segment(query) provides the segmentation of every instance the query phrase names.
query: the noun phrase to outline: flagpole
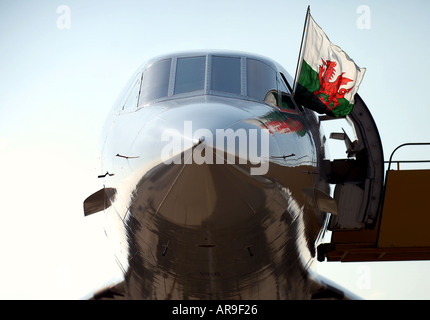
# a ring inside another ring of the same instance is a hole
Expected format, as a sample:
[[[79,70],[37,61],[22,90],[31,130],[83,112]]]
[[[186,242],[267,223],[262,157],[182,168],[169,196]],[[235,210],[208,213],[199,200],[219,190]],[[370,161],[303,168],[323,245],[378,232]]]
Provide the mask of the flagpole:
[[[308,19],[310,14],[310,5],[308,5],[308,6],[305,19],[303,31],[301,43],[299,53],[297,64],[294,81],[293,85],[294,85],[292,96],[294,97],[297,85],[297,80],[298,82],[297,76],[301,66],[301,64],[302,58],[301,60],[303,45],[306,36],[305,34],[307,30]]]

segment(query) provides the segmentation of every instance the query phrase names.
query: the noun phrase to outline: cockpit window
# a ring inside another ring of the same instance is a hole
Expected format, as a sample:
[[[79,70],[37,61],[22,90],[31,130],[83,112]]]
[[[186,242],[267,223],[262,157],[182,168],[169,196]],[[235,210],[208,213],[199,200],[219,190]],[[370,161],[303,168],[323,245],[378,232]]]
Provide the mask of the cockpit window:
[[[276,98],[277,88],[277,80],[276,71],[263,62],[253,59],[247,59],[247,95],[252,98],[257,100],[264,101],[270,104],[277,104]]]
[[[142,89],[141,90],[141,99],[140,99],[142,103],[147,103],[151,101],[165,97],[167,97],[168,93],[170,73],[171,63],[171,59],[167,59],[156,62],[147,68],[144,73]]]
[[[204,89],[205,79],[206,56],[200,57],[177,58],[177,62],[174,94],[179,94],[189,92],[199,91]]]
[[[283,110],[296,108],[291,96],[291,90],[282,73],[278,72],[276,67],[269,62],[255,58],[234,55],[212,54],[191,56],[181,56],[169,58],[152,63],[143,72],[142,83],[138,100],[139,104],[147,104],[154,101],[179,97],[185,97],[189,95],[200,95],[211,94],[260,101],[278,107]],[[139,92],[136,85],[132,90],[134,94]]]
[[[291,96],[290,90],[291,89],[287,87],[288,83],[285,77],[282,73],[278,73],[278,93],[279,91],[278,106],[279,108],[285,111],[296,111],[296,106]]]
[[[128,111],[132,111],[137,108],[139,96],[141,84],[142,73],[140,71],[135,77],[134,81],[132,83],[128,88],[120,104],[121,106],[121,111],[130,112]]]
[[[213,56],[212,58],[211,81],[211,89],[215,91],[224,92],[240,95],[241,93],[241,58],[237,57]]]

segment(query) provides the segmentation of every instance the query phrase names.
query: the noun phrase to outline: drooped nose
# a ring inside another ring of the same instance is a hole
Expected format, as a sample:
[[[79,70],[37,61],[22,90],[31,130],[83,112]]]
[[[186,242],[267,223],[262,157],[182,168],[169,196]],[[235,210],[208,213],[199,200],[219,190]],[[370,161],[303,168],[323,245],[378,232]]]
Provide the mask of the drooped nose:
[[[140,280],[144,277],[151,279],[149,286],[140,288],[146,297],[147,290],[165,290],[166,279],[180,290],[195,292],[201,297],[223,297],[242,296],[242,292],[254,297],[264,296],[259,287],[262,280],[270,284],[265,288],[277,297],[278,280],[289,284],[300,278],[289,271],[298,264],[297,239],[304,243],[301,233],[305,228],[300,225],[304,204],[300,197],[301,191],[311,183],[309,174],[304,173],[307,167],[296,166],[298,160],[284,156],[292,154],[300,156],[299,149],[280,151],[276,138],[276,128],[272,126],[271,134],[265,134],[270,126],[267,121],[275,122],[268,108],[250,111],[238,105],[211,100],[172,106],[152,116],[140,131],[133,143],[133,154],[140,152],[141,156],[128,162],[133,166],[133,188],[127,191],[131,198],[127,206],[127,215],[120,223],[126,223],[126,240],[129,247],[130,280],[135,275]],[[255,174],[251,172],[252,166],[264,168],[262,160],[260,164],[248,156],[257,149],[256,155],[268,158],[270,153],[270,169],[268,173]],[[300,136],[293,133],[282,140],[288,148],[295,147]],[[264,150],[263,145],[268,146],[268,155]],[[205,157],[212,150],[213,157]],[[222,142],[224,148],[219,153]]]
[[[239,162],[244,165],[247,161],[251,166],[257,167],[263,163],[267,162],[270,152],[278,148],[275,140],[269,135],[269,131],[258,119],[256,115],[243,106],[244,102],[233,99],[219,99],[207,98],[204,101],[176,104],[155,115],[144,124],[131,146],[130,154],[140,155],[148,169],[162,163],[189,164],[193,163],[200,164],[217,164]],[[138,169],[143,163],[135,160],[133,169]],[[259,171],[254,168],[253,173],[258,174],[264,174],[264,168]]]
[[[150,209],[155,214],[160,214],[172,222],[188,225],[199,225],[216,215],[218,223],[232,224],[231,219],[239,220],[256,211],[262,205],[263,197],[260,188],[249,183],[268,172],[270,146],[275,149],[277,144],[255,116],[244,108],[230,104],[212,102],[190,104],[172,107],[159,114],[146,124],[134,142],[132,154],[144,151],[142,155],[146,168],[139,174],[141,178],[136,187],[135,207]],[[136,171],[140,161],[135,161]],[[234,215],[228,214],[234,211]]]

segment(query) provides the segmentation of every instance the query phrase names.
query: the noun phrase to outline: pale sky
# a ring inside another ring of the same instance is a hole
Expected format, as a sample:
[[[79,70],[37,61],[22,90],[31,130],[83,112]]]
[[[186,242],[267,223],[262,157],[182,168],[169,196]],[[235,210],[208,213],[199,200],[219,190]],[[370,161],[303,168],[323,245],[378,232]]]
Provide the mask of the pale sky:
[[[83,218],[82,201],[101,187],[97,177],[97,145],[102,124],[113,103],[133,72],[145,61],[155,56],[176,51],[199,49],[221,49],[245,51],[266,56],[280,62],[294,77],[307,4],[311,5],[312,16],[332,41],[348,53],[360,67],[366,67],[366,72],[358,92],[373,114],[381,136],[385,158],[388,159],[393,149],[402,143],[430,141],[430,107],[426,94],[430,85],[428,56],[430,41],[430,2],[426,1],[307,1],[177,1],[167,1],[1,0],[0,5],[0,161],[2,172],[0,187],[1,201],[0,248],[2,263],[0,267],[0,299],[80,299],[120,275],[105,240],[102,215]],[[371,299],[430,299],[429,262],[400,262],[396,263],[322,263],[317,266],[323,275],[363,297]],[[402,159],[430,159],[430,147],[405,149],[397,155]],[[367,280],[363,285],[363,274]]]

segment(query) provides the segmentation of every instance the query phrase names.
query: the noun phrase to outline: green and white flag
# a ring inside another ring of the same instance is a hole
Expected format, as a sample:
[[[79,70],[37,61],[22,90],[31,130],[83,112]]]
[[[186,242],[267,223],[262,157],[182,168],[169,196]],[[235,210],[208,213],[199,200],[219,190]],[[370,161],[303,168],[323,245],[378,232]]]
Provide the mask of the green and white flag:
[[[324,32],[316,23],[308,11],[307,16],[307,26],[305,26],[305,32],[303,49],[300,66],[298,80],[296,79],[294,94],[295,99],[304,106],[320,113],[325,113],[331,116],[340,117],[344,116],[350,113],[354,104],[354,96],[358,89],[366,69],[358,67],[350,57],[336,45],[332,44]]]

